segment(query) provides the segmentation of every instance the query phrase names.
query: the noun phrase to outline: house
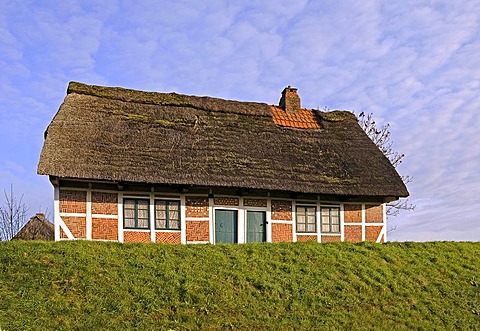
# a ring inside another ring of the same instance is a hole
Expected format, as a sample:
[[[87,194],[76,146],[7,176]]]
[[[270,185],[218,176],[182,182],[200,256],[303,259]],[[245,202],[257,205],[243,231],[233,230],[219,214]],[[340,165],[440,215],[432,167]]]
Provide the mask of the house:
[[[279,105],[235,101],[170,93],[145,92],[115,87],[92,86],[71,81],[64,101],[47,129],[38,167],[38,174],[48,175],[54,187],[55,239],[109,240],[123,242],[192,243],[225,243],[318,241],[386,241],[385,203],[408,196],[408,192],[396,170],[362,130],[354,114],[344,111],[325,112],[303,108],[296,88],[288,87],[283,90]]]
[[[54,225],[45,218],[45,214],[41,213],[36,213],[36,215],[32,217],[12,239],[13,240],[54,240]]]

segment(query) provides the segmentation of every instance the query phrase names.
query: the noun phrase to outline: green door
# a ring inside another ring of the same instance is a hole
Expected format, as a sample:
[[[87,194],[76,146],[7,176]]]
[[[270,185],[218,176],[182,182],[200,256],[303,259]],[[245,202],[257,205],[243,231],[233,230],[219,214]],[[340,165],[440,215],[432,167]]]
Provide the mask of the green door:
[[[215,210],[215,243],[237,243],[237,211],[229,210]]]
[[[247,211],[247,242],[266,242],[266,213],[262,211]]]

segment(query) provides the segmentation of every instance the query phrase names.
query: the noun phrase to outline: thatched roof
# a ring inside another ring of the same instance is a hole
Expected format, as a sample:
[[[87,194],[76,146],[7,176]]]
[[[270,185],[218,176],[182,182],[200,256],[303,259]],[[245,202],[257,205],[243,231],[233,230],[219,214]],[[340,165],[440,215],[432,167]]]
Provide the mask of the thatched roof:
[[[168,93],[145,92],[119,88],[92,86],[71,81],[65,100],[47,129],[37,173],[56,177],[157,184],[273,190],[292,192],[356,196],[408,196],[407,190],[395,169],[361,129],[352,113],[343,111],[325,112],[304,109],[298,112],[298,120],[278,117],[278,108],[261,103],[243,102]],[[294,123],[306,122],[304,130]],[[312,125],[312,117],[318,121],[318,125]]]
[[[54,240],[54,225],[47,220],[43,214],[38,213],[30,219],[25,225],[11,240]]]

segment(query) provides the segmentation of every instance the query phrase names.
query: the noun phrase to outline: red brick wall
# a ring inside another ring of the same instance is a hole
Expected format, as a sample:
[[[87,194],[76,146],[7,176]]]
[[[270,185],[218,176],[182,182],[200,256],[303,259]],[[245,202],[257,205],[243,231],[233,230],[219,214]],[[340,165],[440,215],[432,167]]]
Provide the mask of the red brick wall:
[[[383,227],[384,226],[366,226],[366,233],[365,238],[367,241],[371,241],[376,242],[377,239]]]
[[[155,235],[155,239],[157,243],[181,244],[181,233],[179,232],[156,232]]]
[[[60,209],[60,213],[86,213],[86,191],[59,190]]]
[[[208,242],[209,240],[209,221],[193,221],[190,220],[186,221],[186,240],[196,242],[194,241],[203,242]]]
[[[92,239],[97,240],[118,240],[118,219],[102,218],[92,218]]]
[[[368,203],[365,207],[365,212],[366,222],[369,223],[383,223],[383,205],[368,205]]]
[[[321,240],[323,243],[328,242],[339,242],[341,241],[341,237],[339,236],[323,236],[322,235]]]
[[[361,225],[355,226],[350,226],[346,225],[344,228],[344,240],[347,241],[354,242],[358,242],[362,241],[362,227]]]
[[[361,223],[362,221],[362,205],[360,204],[344,204],[344,221],[345,223],[354,222]]]
[[[74,237],[74,238],[79,239],[85,239],[86,237],[86,217],[71,217],[63,216],[61,217]],[[65,237],[66,239],[66,234]]]
[[[243,201],[243,205],[245,206],[254,207],[267,207],[267,200],[265,199],[244,199]]]
[[[150,243],[151,241],[150,232],[143,232],[129,231],[125,231],[124,234],[124,242],[137,242]]]
[[[92,192],[92,214],[116,215],[118,214],[118,194],[112,193],[108,193]]]
[[[274,223],[272,223],[272,242],[291,242],[293,241],[293,237],[292,230],[293,232],[292,224]]]
[[[239,199],[237,198],[219,197],[221,198],[214,198],[214,204],[217,205],[237,206],[239,205]]]
[[[209,216],[209,207],[208,198],[198,197],[186,197],[186,217],[199,218],[208,218]]]
[[[291,201],[277,200],[272,200],[271,211],[272,209],[271,215],[271,219],[274,220],[292,220],[292,205]]]
[[[315,235],[297,235],[297,242],[301,242],[314,241],[316,242],[317,240],[317,236]]]

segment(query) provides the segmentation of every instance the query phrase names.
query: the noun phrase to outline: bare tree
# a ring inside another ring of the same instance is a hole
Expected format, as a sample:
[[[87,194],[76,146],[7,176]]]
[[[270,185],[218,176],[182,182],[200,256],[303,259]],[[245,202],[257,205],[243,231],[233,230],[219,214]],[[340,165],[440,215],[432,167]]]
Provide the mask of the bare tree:
[[[8,192],[4,189],[4,194],[5,200],[4,204],[0,206],[0,241],[5,241],[9,240],[18,233],[18,232],[26,223],[27,219],[27,215],[28,209],[25,203],[23,203],[23,195],[19,198],[15,195],[13,189],[13,185],[10,186],[10,191]]]
[[[358,116],[358,120],[361,127],[375,144],[384,154],[395,168],[401,164],[405,155],[393,149],[393,142],[391,139],[390,125],[387,123],[378,128],[376,122],[373,118],[373,113],[366,114],[362,111]],[[400,199],[387,204],[387,211],[386,209],[387,216],[397,216],[402,210],[411,211],[415,209],[415,205],[409,202],[408,199]],[[407,175],[401,177],[405,185],[411,182],[413,178]]]

